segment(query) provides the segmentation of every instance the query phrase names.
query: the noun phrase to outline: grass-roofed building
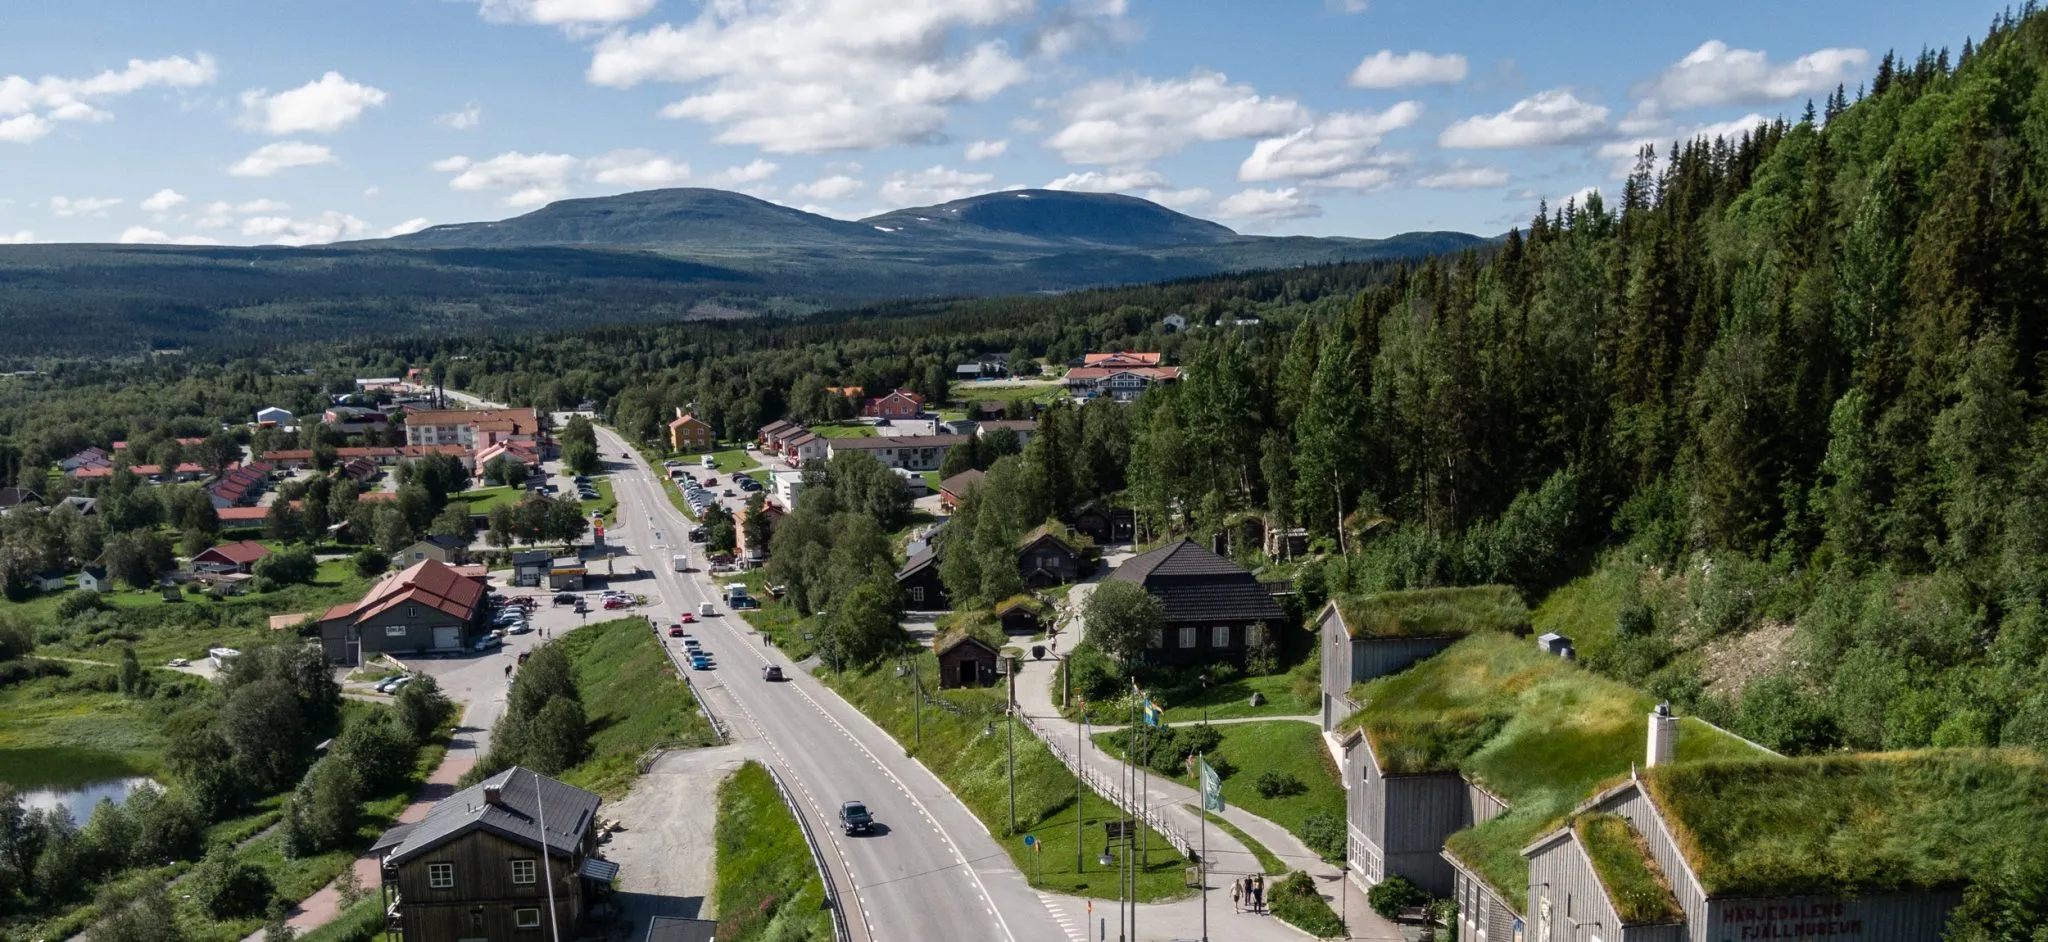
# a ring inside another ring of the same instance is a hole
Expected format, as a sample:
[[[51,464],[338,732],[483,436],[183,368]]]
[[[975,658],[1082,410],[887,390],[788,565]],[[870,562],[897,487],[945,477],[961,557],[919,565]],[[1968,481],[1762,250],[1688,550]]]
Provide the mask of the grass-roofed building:
[[[1532,615],[1516,590],[1504,585],[1388,592],[1332,598],[1317,617],[1322,649],[1322,728],[1329,733],[1358,707],[1348,696],[1355,685],[1397,672],[1439,652],[1464,637],[1484,631],[1518,634],[1528,631]]]
[[[1557,826],[1580,801],[1646,761],[1646,720],[1657,706],[1648,695],[1538,650],[1532,641],[1505,633],[1482,630],[1407,669],[1358,686],[1348,696],[1360,708],[1339,727],[1352,875],[1367,886],[1399,873],[1435,895],[1474,899],[1480,889],[1506,901],[1519,901],[1527,885],[1529,864],[1521,849]],[[1772,754],[1697,719],[1672,719],[1665,731],[1669,762],[1766,758]],[[1518,905],[1475,927],[1507,942]],[[1483,918],[1488,909],[1475,905],[1462,911]]]
[[[1523,897],[1504,900],[1461,882],[1460,903],[1471,903],[1470,937],[1505,939],[1480,930],[1513,902],[1527,913],[1525,942],[1761,942],[1790,939],[1830,942],[1933,942],[1943,938],[1968,880],[1992,872],[2023,843],[2048,836],[2048,768],[2038,754],[2020,751],[1945,750],[1759,762],[1683,763],[1647,768],[1583,802],[1568,821],[1522,849],[1530,863]]]

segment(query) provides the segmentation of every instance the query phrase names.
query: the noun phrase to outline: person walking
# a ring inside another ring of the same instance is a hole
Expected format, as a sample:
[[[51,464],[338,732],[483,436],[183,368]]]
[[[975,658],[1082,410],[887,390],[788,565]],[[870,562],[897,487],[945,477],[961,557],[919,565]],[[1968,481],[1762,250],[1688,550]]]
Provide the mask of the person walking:
[[[1234,879],[1230,895],[1232,900],[1234,913],[1242,913],[1242,897],[1245,886],[1243,879]]]
[[[1252,901],[1254,913],[1264,914],[1264,883],[1263,874],[1253,875],[1252,894]]]

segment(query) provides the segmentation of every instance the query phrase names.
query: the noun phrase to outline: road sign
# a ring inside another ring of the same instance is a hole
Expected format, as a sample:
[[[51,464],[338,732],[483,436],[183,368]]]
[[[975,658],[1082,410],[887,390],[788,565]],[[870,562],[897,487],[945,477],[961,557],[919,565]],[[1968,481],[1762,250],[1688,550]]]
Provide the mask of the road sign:
[[[1111,840],[1122,839],[1131,835],[1134,831],[1134,822],[1128,819],[1116,821],[1108,821],[1104,823],[1107,838]]]
[[[1033,847],[1038,843],[1034,835],[1026,833],[1023,837],[1023,842],[1026,847]]]

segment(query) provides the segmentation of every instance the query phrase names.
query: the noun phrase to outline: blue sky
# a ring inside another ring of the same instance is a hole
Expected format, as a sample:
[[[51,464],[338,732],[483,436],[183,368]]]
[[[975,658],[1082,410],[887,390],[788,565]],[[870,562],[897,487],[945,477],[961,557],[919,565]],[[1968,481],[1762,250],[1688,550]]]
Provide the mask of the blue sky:
[[[554,199],[668,186],[718,186],[845,218],[1015,186],[1054,186],[1134,193],[1248,232],[1375,237],[1424,228],[1493,233],[1526,219],[1538,201],[1613,186],[1636,142],[1740,126],[1750,116],[1794,115],[1841,80],[1853,91],[1889,47],[1910,53],[1980,34],[2003,0],[1729,0],[1706,4],[1509,0],[484,0],[181,0],[176,4],[72,0],[9,6],[0,27],[0,241],[163,241],[304,244],[519,214]]]

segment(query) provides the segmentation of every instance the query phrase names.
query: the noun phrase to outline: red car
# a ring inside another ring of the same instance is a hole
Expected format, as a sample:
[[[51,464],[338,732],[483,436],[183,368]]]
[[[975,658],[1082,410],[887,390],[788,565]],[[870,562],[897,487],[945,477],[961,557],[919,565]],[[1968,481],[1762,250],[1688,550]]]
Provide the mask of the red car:
[[[680,622],[686,624],[695,623],[697,619],[694,613],[687,611],[680,613]]]
[[[612,598],[604,601],[602,607],[607,610],[625,609],[630,606],[626,600],[618,598]]]
[[[680,623],[670,624],[668,631],[669,637],[685,637],[687,634]]]

